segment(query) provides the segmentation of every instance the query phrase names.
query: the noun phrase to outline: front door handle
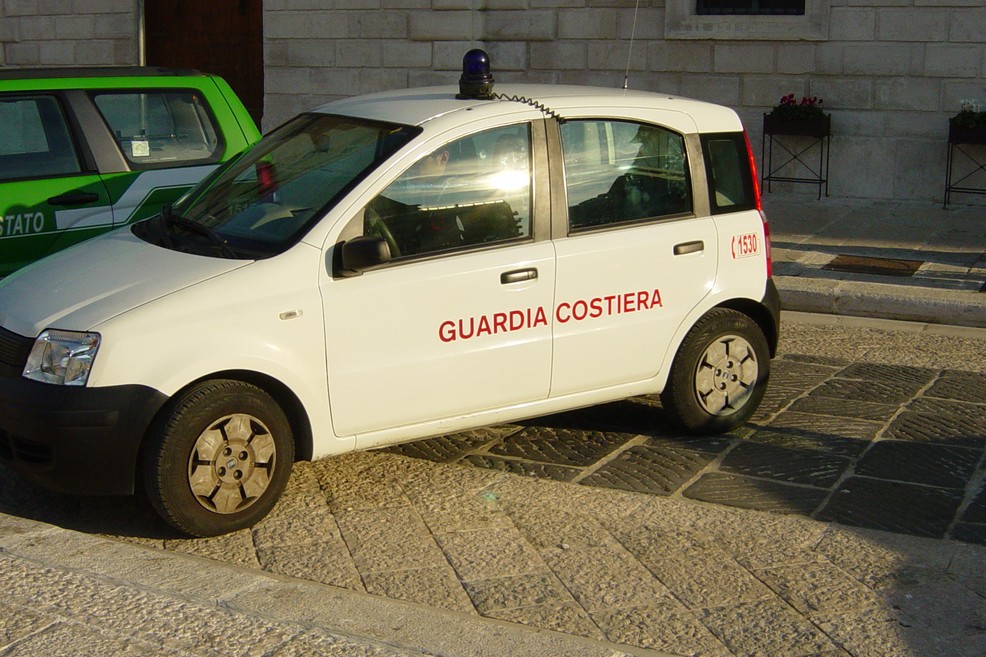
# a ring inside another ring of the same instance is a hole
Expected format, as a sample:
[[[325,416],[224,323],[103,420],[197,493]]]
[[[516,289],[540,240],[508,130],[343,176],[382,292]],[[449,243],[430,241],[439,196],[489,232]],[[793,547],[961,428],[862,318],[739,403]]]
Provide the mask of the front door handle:
[[[46,199],[49,205],[65,206],[78,205],[82,205],[95,202],[99,200],[99,195],[91,192],[85,192],[77,190]]]
[[[500,279],[501,284],[510,284],[538,279],[538,272],[536,268],[527,268],[503,273],[501,274]]]
[[[704,251],[704,242],[701,240],[682,243],[675,245],[673,251],[674,255],[682,255]]]

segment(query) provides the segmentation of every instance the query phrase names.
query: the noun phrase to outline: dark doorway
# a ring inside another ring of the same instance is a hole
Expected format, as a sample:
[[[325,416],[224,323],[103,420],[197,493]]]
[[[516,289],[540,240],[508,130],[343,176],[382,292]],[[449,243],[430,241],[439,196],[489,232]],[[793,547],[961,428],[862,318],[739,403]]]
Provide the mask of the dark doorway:
[[[263,56],[263,21],[262,0],[212,0],[206,3],[199,0],[144,0],[145,55],[147,65],[197,69],[222,76],[236,92],[256,122],[260,127],[263,111],[264,83]]]

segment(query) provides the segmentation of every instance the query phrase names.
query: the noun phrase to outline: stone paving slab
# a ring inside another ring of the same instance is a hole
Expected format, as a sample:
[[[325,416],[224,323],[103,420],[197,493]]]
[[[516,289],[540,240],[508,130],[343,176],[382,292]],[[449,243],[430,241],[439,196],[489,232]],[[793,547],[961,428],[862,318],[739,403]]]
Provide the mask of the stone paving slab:
[[[295,623],[275,623],[213,603],[164,591],[136,587],[120,576],[102,577],[63,567],[49,556],[40,560],[16,557],[33,551],[22,542],[20,550],[0,554],[0,575],[5,583],[4,601],[0,604],[0,654],[36,657],[91,655],[135,656],[170,655],[177,657],[260,654],[273,655],[349,655],[371,657],[426,654],[412,649],[400,649],[372,640],[353,641],[344,636]],[[79,541],[98,555],[102,546],[117,547],[87,536]],[[147,551],[129,546],[112,562],[117,566],[132,555]],[[211,563],[206,567],[219,579],[229,571],[228,567]],[[154,553],[156,565],[175,560],[162,553]],[[178,567],[188,572],[196,570],[183,558]],[[197,578],[206,579],[205,564],[199,564]],[[250,574],[251,586],[257,579],[256,574]],[[67,532],[58,532],[60,540]]]
[[[783,398],[728,436],[700,438],[678,435],[665,419],[656,398],[636,399],[530,421],[526,425],[503,426],[485,442],[464,440],[457,452],[450,437],[441,437],[433,449],[427,441],[389,448],[395,453],[591,485],[806,516],[919,535],[977,541],[986,531],[962,511],[981,500],[986,456],[986,398],[969,393],[986,389],[986,373],[833,359],[820,363],[805,363],[803,357],[782,355],[772,363],[773,376],[784,386]],[[598,430],[609,422],[612,427],[633,427],[638,433]],[[884,512],[889,503],[896,510]]]
[[[566,657],[573,654],[591,657],[667,657],[666,653],[580,638],[436,609],[267,574],[217,561],[121,543],[0,514],[0,577],[4,582],[4,596],[0,603],[0,654],[29,657],[76,657],[80,655],[206,657],[238,655],[353,657],[499,656],[505,654],[522,654],[534,657]]]
[[[676,655],[872,654],[889,645],[902,655],[979,655],[986,639],[986,579],[980,566],[986,547],[854,529],[791,516],[702,505],[666,498],[493,472],[484,472],[453,464],[436,464],[385,453],[344,456],[348,468],[397,491],[425,485],[446,500],[436,526],[435,545],[447,551],[459,593],[471,602],[465,618],[502,620],[620,645],[605,656],[641,649]],[[265,522],[254,532],[210,540],[131,540],[149,545],[169,545],[172,554],[138,548],[139,559],[127,553],[135,548],[110,540],[52,529],[15,535],[3,530],[2,556],[15,555],[117,583],[126,579],[145,589],[220,602],[225,609],[285,622],[289,616],[305,630],[318,627],[350,636],[361,613],[339,612],[344,589],[270,576],[257,578],[255,571],[196,558],[191,568],[180,554],[191,554],[238,563],[255,558],[251,537],[270,531]],[[325,551],[317,541],[325,522],[292,526],[289,536],[323,561],[356,561],[345,546]],[[925,624],[923,607],[963,603],[965,612],[952,622],[936,616],[933,629]],[[356,599],[389,619],[396,612],[374,596]],[[398,530],[409,530],[417,521],[407,514],[393,518]],[[397,557],[388,573],[399,575],[416,571]],[[860,612],[883,619],[879,626],[859,626]],[[375,636],[394,631],[377,615]],[[428,615],[450,622],[432,599]],[[286,502],[313,512],[303,495]],[[447,518],[462,513],[463,521],[448,525]],[[845,598],[848,605],[835,611],[836,598]],[[483,654],[471,643],[464,654]],[[480,519],[471,516],[467,509],[482,510]],[[351,595],[365,597],[358,586]],[[904,601],[911,612],[898,611]],[[89,595],[85,587],[72,591]]]
[[[956,442],[953,430],[912,440],[886,437],[886,429],[910,409],[928,415],[930,407],[970,418],[980,402],[957,398],[986,371],[980,341],[954,336],[939,346],[939,336],[862,330],[848,343],[840,327],[788,327],[776,378],[783,383],[750,425],[720,440],[676,436],[662,419],[658,401],[646,398],[525,423],[415,444],[414,456],[391,452],[358,453],[298,466],[283,500],[258,527],[215,539],[185,540],[171,534],[138,499],[79,499],[38,490],[12,478],[0,479],[0,510],[113,536],[110,540],[0,515],[0,563],[28,561],[138,593],[103,597],[111,617],[150,599],[180,624],[211,607],[273,625],[288,638],[268,652],[299,655],[322,642],[353,641],[362,649],[426,651],[442,654],[736,655],[929,655],[981,657],[986,647],[986,547],[977,536],[983,524],[982,461],[963,489],[861,475],[854,470],[877,445],[898,443],[962,455],[986,449]],[[898,367],[911,399],[889,403],[859,401],[865,411],[846,414],[847,397],[811,395],[831,381],[893,380]],[[487,454],[519,432],[525,449],[495,456],[499,463],[550,465],[535,458],[564,460],[567,481],[477,466],[467,457]],[[157,630],[163,620],[138,616],[135,649],[156,644],[180,654],[211,654],[212,644],[178,634],[172,643]],[[85,633],[60,633],[62,618],[32,597],[30,623],[9,624],[14,649],[28,632],[39,639],[48,627],[59,641],[85,641]],[[681,476],[663,477],[664,491],[629,487],[602,486],[601,481],[628,481],[638,457],[640,469],[665,467]],[[853,463],[835,482],[801,466],[815,461]],[[712,499],[729,483],[731,498],[755,509],[696,501],[692,494],[706,489]],[[581,431],[608,434],[589,450],[565,444]],[[81,610],[63,622],[93,632],[100,624]],[[108,637],[111,655],[123,629],[110,623],[93,645]],[[908,345],[906,358],[886,361],[887,345]],[[798,455],[782,462],[795,467],[778,470],[774,455],[781,449]],[[967,356],[983,368],[969,372],[951,369]],[[926,384],[915,387],[916,370],[929,370]],[[86,585],[70,584],[77,597],[89,594]],[[818,509],[847,517],[824,519]],[[893,533],[865,528],[892,525]],[[242,636],[257,636],[249,624]],[[917,503],[906,495],[931,497]]]

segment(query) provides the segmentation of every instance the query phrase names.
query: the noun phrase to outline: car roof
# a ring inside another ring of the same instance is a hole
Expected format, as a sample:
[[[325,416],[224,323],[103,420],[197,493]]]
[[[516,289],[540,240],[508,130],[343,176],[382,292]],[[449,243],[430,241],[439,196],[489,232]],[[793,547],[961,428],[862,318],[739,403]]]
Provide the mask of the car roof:
[[[126,78],[149,77],[193,77],[208,76],[204,73],[193,69],[183,69],[156,67],[115,66],[104,66],[100,67],[56,67],[34,68],[0,68],[0,80],[40,80],[63,79],[82,80],[88,78],[109,78],[113,77]]]
[[[315,111],[417,126],[452,112],[484,108],[484,114],[507,114],[517,112],[519,102],[550,115],[564,118],[567,112],[584,116],[588,110],[601,116],[618,115],[629,110],[666,110],[685,113],[701,120],[705,118],[721,125],[725,122],[739,124],[734,111],[729,108],[699,100],[645,91],[570,85],[522,84],[503,84],[495,88],[496,100],[457,99],[458,87],[448,86],[417,88],[383,92],[337,100],[320,107]]]

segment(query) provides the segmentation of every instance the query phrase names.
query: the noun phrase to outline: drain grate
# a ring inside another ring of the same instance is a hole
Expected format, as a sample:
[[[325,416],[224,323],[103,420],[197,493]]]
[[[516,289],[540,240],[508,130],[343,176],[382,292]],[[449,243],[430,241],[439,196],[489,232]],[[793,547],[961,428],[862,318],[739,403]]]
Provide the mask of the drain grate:
[[[923,263],[923,261],[917,260],[897,259],[844,255],[838,255],[821,268],[825,270],[852,273],[905,277],[912,276]]]

